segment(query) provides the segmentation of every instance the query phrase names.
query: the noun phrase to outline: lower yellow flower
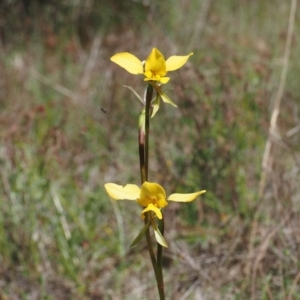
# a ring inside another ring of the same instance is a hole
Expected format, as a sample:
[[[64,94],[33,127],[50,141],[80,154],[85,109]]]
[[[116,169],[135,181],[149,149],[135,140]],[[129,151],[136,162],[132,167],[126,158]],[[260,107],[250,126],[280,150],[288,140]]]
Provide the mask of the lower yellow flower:
[[[132,184],[128,184],[124,186],[118,185],[114,183],[109,183],[105,184],[106,191],[110,197],[116,200],[136,200],[138,204],[139,204],[145,208],[142,212],[142,217],[146,212],[150,211],[154,212],[158,219],[162,219],[161,209],[168,205],[168,201],[185,202],[189,202],[193,201],[196,197],[206,192],[205,190],[200,191],[193,193],[187,194],[175,193],[177,194],[172,194],[167,198],[165,191],[162,186],[156,183],[144,182],[141,188],[136,185]]]

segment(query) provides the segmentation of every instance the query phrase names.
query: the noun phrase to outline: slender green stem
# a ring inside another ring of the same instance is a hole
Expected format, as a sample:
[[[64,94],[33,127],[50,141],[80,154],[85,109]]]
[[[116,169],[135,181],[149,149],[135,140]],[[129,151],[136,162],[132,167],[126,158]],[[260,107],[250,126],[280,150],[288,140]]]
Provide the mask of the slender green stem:
[[[160,279],[162,283],[163,286],[164,284],[163,280],[162,265],[162,257],[163,249],[162,245],[158,244],[157,245],[157,265],[160,272]],[[158,227],[162,235],[164,235],[164,215],[163,218],[160,220],[159,221]]]
[[[148,171],[149,153],[149,140],[150,122],[150,107],[153,94],[153,86],[150,84],[148,84],[146,95],[145,122],[145,162],[146,176],[146,180],[148,180]]]
[[[139,143],[139,153],[140,165],[140,169],[141,183],[143,184],[146,180],[147,176],[145,164],[145,135],[144,126],[140,126],[139,131],[139,135],[138,139]]]
[[[139,133],[139,150],[140,164],[140,168],[141,184],[148,180],[148,172],[149,150],[149,141],[150,119],[150,111],[151,103],[153,92],[153,88],[151,84],[148,84],[146,95],[145,116],[145,127],[140,124]],[[159,296],[160,300],[165,300],[163,279],[162,272],[161,264],[156,261],[155,255],[153,249],[149,228],[145,232],[146,235],[147,245],[151,260],[155,275],[156,279]],[[145,215],[145,223],[146,225],[151,217],[151,212],[147,212]]]
[[[160,274],[161,274],[160,270],[158,268],[155,256],[153,249],[152,242],[150,234],[149,228],[148,228],[145,234],[146,234],[147,245],[151,260],[154,271],[158,289],[160,300],[164,300],[164,290],[160,288],[161,286],[161,278]],[[146,225],[149,219],[149,213],[151,212],[149,212],[145,214],[145,223]]]

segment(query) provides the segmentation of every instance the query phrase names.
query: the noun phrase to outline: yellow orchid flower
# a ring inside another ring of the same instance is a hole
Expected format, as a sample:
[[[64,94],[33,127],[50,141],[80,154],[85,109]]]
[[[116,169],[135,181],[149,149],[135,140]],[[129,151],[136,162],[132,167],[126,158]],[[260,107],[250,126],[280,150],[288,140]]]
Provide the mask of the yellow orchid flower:
[[[137,185],[132,184],[128,184],[124,186],[118,185],[114,183],[109,183],[105,184],[106,191],[110,197],[116,200],[136,200],[138,204],[139,204],[145,208],[142,212],[142,217],[146,212],[150,211],[154,212],[158,219],[162,219],[161,209],[168,205],[168,201],[185,202],[189,202],[193,201],[196,197],[206,192],[205,190],[199,191],[194,193],[186,194],[176,193],[171,195],[167,198],[165,191],[162,186],[156,183],[152,183],[145,181],[140,189]]]
[[[130,53],[126,52],[118,53],[112,56],[111,60],[126,70],[130,73],[135,75],[144,74],[145,78],[144,80],[149,82],[155,89],[157,93],[156,99],[152,102],[152,113],[151,118],[155,115],[159,109],[160,105],[160,98],[166,103],[168,103],[175,107],[178,106],[161,90],[161,85],[166,83],[171,79],[165,76],[167,72],[176,70],[182,67],[186,63],[188,59],[194,53],[191,53],[185,56],[171,56],[166,61],[162,54],[157,48],[153,48],[151,52],[146,60],[142,62],[137,57]],[[139,100],[143,101],[134,90],[132,87],[124,86],[133,91]]]
[[[162,54],[157,48],[153,48],[148,58],[144,62],[140,61],[137,57],[130,53],[126,52],[118,53],[112,56],[111,60],[123,68],[130,73],[136,75],[141,74],[145,74],[145,81],[154,81],[163,84],[167,83],[171,78],[165,76],[167,72],[176,70],[182,67],[186,63],[188,59],[194,53],[191,53],[185,56],[171,56],[166,61]]]

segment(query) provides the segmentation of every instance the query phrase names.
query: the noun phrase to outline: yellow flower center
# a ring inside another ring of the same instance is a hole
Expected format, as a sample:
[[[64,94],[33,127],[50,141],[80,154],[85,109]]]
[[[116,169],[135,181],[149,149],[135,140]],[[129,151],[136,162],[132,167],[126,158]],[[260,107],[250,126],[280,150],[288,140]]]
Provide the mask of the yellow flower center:
[[[167,73],[166,67],[166,63],[163,55],[155,48],[153,48],[153,49],[148,57],[145,62],[144,69],[144,75],[148,78],[152,78],[158,80],[162,77]]]
[[[167,205],[166,196],[164,189],[159,185],[155,183],[153,183],[145,182],[142,186],[141,190],[140,197],[137,201],[141,206],[146,207],[150,204],[152,204],[156,207],[161,208],[165,207]]]

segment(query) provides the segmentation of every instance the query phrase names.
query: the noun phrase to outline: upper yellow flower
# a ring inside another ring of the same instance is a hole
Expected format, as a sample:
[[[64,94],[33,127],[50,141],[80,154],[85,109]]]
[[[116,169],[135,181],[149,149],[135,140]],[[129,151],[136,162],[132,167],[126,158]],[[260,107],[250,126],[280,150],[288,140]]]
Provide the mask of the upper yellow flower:
[[[168,201],[187,202],[191,202],[198,196],[206,192],[205,190],[199,191],[194,193],[186,194],[181,194],[177,193],[171,195],[167,198],[165,191],[162,186],[156,183],[144,182],[141,188],[136,185],[132,184],[128,184],[124,187],[113,183],[109,183],[105,184],[105,188],[107,192],[110,197],[116,200],[136,200],[140,205],[144,207],[144,211],[143,209],[142,214],[143,216],[146,211],[153,211],[158,218],[162,219],[161,209],[168,205]]]
[[[154,47],[145,62],[140,61],[137,57],[127,52],[118,53],[111,57],[111,60],[132,74],[144,74],[146,78],[143,80],[148,81],[156,81],[163,84],[167,83],[171,79],[165,76],[167,72],[176,70],[182,67],[186,63],[188,59],[194,53],[191,53],[185,56],[171,56],[166,60],[159,50]]]

